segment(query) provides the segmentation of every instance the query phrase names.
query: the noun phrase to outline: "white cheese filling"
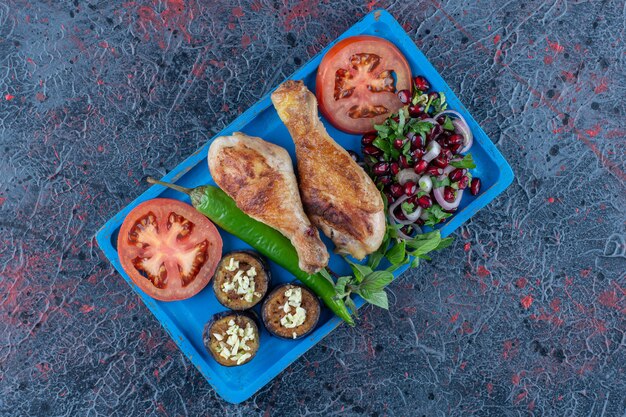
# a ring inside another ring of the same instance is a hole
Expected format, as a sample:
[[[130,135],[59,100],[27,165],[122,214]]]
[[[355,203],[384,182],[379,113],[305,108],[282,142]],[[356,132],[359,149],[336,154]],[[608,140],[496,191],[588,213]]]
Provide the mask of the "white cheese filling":
[[[222,290],[225,292],[235,291],[239,295],[243,295],[244,300],[247,302],[252,302],[254,297],[260,298],[261,294],[255,291],[255,282],[254,277],[258,275],[255,267],[251,267],[246,271],[239,269],[239,261],[237,261],[231,257],[228,265],[223,268],[226,270],[232,272],[237,271],[232,280],[226,280],[222,285]]]
[[[235,323],[235,321],[231,319],[228,324],[229,326],[225,334],[213,333],[212,335],[218,343],[216,350],[220,355],[222,357],[234,361],[239,365],[240,365],[253,355],[249,352],[252,348],[246,344],[255,340],[254,330],[250,323],[246,323],[245,329],[243,329]]]
[[[306,319],[306,310],[301,307],[302,299],[302,289],[297,287],[285,290],[284,296],[287,297],[287,301],[283,307],[283,310],[286,314],[281,318],[280,322],[283,327],[291,329],[302,325]],[[292,334],[295,339],[295,331]],[[293,307],[295,311],[291,313]]]

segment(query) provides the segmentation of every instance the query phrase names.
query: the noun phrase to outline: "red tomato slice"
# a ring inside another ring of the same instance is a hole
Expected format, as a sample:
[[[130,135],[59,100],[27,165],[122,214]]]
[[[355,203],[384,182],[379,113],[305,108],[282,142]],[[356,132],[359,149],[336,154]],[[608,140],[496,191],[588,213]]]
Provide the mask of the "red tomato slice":
[[[344,39],[331,48],[323,58],[317,72],[316,85],[316,94],[322,115],[336,128],[349,133],[360,134],[374,131],[373,125],[382,123],[390,114],[396,112],[403,106],[396,93],[404,89],[411,90],[411,74],[409,65],[402,53],[389,41],[376,37],[363,35]]]
[[[211,221],[188,204],[176,200],[159,198],[142,203],[131,211],[122,224],[118,238],[118,252],[122,266],[137,286],[153,298],[164,301],[182,300],[191,297],[201,291],[211,280],[222,254],[222,240],[218,231]]]

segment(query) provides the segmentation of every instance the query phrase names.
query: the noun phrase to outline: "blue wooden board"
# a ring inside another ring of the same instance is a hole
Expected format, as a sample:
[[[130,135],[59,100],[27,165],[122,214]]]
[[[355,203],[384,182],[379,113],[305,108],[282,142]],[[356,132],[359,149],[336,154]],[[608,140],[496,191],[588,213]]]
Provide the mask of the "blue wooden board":
[[[202,327],[215,313],[227,310],[217,302],[211,284],[197,295],[187,300],[167,303],[151,299],[136,287],[121,267],[116,247],[117,234],[126,215],[140,203],[158,197],[173,198],[189,202],[186,196],[159,186],[152,186],[105,224],[96,235],[98,244],[114,266],[160,322],[175,342],[224,400],[233,403],[245,401],[341,323],[339,319],[324,308],[316,329],[308,337],[295,341],[284,340],[271,336],[262,328],[260,350],[252,361],[242,366],[229,368],[221,366],[210,357],[202,343]],[[326,51],[344,37],[365,34],[386,38],[397,46],[408,59],[413,75],[425,75],[434,90],[444,92],[450,108],[459,111],[466,119],[474,135],[474,144],[471,151],[477,166],[471,173],[482,180],[481,194],[475,198],[466,192],[457,213],[441,227],[442,236],[447,236],[508,187],[514,178],[510,166],[438,73],[394,18],[384,10],[371,12],[334,41],[289,78],[302,79],[311,90],[315,92],[315,79],[317,67]],[[228,135],[237,131],[262,138],[287,148],[295,162],[294,146],[286,128],[280,120],[272,105],[268,93],[216,136]],[[211,177],[206,159],[210,141],[171,171],[163,180],[189,187],[209,184],[216,185]],[[360,137],[340,132],[322,119],[330,135],[345,148],[360,152]],[[293,276],[275,264],[270,263],[274,285],[293,281]],[[224,243],[224,252],[249,247],[244,243],[226,232],[221,232]],[[330,263],[331,269],[340,274],[347,274],[351,271],[342,258],[333,254]],[[396,277],[406,270],[406,266],[395,272]],[[440,255],[435,255],[433,262],[442,262]],[[332,249],[332,243],[324,238],[325,243]],[[364,300],[356,299],[358,307]]]

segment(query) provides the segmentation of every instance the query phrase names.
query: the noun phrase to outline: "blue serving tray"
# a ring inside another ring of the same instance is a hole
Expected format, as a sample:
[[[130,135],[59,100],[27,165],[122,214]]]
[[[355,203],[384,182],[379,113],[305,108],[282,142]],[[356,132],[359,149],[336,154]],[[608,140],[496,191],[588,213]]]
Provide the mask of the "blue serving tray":
[[[187,300],[174,302],[157,301],[144,294],[129,278],[121,266],[116,248],[117,234],[126,215],[140,203],[158,197],[173,198],[188,202],[187,196],[159,186],[153,186],[109,220],[96,234],[97,242],[109,260],[152,312],[175,342],[224,400],[233,403],[240,403],[250,397],[339,325],[341,321],[324,308],[316,329],[306,338],[296,341],[283,340],[270,335],[265,329],[261,329],[261,346],[256,358],[243,366],[228,368],[220,365],[210,357],[203,346],[202,337],[203,326],[213,315],[226,309],[217,302],[210,284],[197,295]],[[474,144],[471,151],[477,166],[471,173],[482,180],[482,192],[477,198],[465,193],[458,211],[441,229],[442,235],[447,236],[508,187],[514,176],[510,166],[442,78],[393,17],[383,9],[367,15],[313,58],[289,78],[302,79],[311,90],[315,91],[316,70],[325,52],[341,39],[351,36],[365,34],[386,38],[397,46],[408,59],[413,74],[423,74],[430,82],[434,90],[444,92],[450,108],[459,111],[466,119],[474,135]],[[293,142],[271,103],[268,93],[216,136],[229,135],[237,131],[263,138],[286,148],[296,162]],[[206,160],[210,141],[171,171],[163,180],[189,187],[215,183],[211,177]],[[340,132],[322,119],[330,135],[345,148],[360,152],[360,137]],[[293,281],[294,277],[277,265],[270,263],[274,285]],[[248,247],[244,242],[221,230],[225,252]],[[332,254],[329,267],[340,274],[350,274],[350,268],[341,257]],[[396,278],[406,270],[406,266],[395,272]],[[356,303],[360,307],[364,301],[357,298]],[[325,238],[325,242],[331,249],[333,244]]]

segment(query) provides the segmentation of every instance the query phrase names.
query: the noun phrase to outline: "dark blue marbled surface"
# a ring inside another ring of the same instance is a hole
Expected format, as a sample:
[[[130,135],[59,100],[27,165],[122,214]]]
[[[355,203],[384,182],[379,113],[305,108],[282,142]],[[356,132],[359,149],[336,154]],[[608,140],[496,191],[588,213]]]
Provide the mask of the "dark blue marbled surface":
[[[626,217],[625,26],[625,1],[470,1],[376,2],[143,0],[122,2],[0,0],[0,414],[4,416],[132,416],[138,415],[275,416],[624,416],[626,412]],[[221,401],[96,248],[93,233],[110,217],[145,189],[144,176],[162,176],[368,11],[380,7],[388,8],[437,68],[513,166],[516,176],[514,185],[455,234],[455,245],[392,284],[389,312],[367,308],[358,328],[341,327],[248,401],[238,407]]]

